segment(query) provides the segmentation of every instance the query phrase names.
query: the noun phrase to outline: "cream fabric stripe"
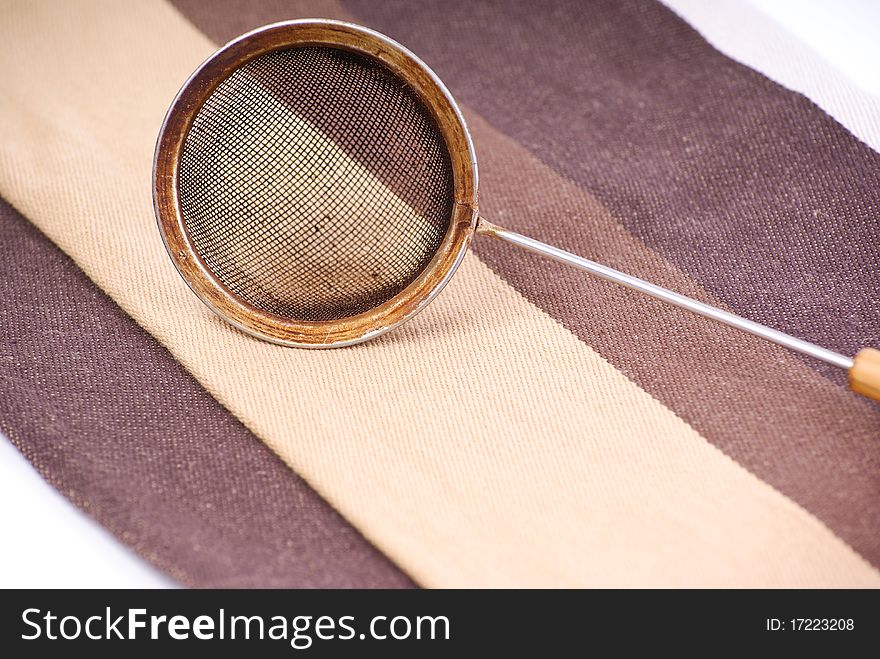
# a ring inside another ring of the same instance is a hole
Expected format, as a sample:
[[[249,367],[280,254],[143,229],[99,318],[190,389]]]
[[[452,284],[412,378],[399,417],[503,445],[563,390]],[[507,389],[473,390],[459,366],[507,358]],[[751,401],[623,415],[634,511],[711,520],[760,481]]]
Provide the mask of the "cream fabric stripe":
[[[217,398],[261,437],[367,536],[423,584],[433,586],[592,585],[879,586],[880,575],[811,515],[736,464],[572,335],[526,301],[475,258],[469,257],[444,294],[415,320],[379,340],[351,349],[318,352],[284,349],[246,337],[213,316],[189,293],[164,254],[152,217],[149,180],[153,140],[167,104],[185,77],[214,47],[168,5],[151,1],[139,3],[3,3],[0,46],[3,95],[0,99],[0,193],[16,205],[182,362]]]
[[[834,66],[759,10],[740,0],[715,0],[711,3],[699,0],[660,0],[685,20],[716,48],[733,59],[754,69],[781,85],[805,95],[875,151],[880,151],[880,99],[868,93],[845,76]]]

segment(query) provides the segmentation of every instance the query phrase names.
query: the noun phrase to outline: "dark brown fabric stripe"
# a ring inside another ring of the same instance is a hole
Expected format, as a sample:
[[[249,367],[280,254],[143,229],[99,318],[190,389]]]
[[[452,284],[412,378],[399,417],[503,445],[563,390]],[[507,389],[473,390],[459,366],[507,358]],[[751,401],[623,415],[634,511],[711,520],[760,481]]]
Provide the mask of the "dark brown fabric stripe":
[[[58,490],[151,562],[185,584],[202,587],[411,587],[411,581],[357,532],[262,443],[219,405],[167,352],[85,277],[75,264],[4,201],[0,206],[0,429]]]
[[[736,311],[758,321],[850,355],[867,345],[880,345],[880,155],[867,148],[807,99],[783,88],[716,51],[683,21],[657,2],[553,0],[546,2],[427,2],[344,0],[344,5],[379,29],[416,48],[463,102],[565,176],[579,183],[604,203],[625,226]],[[537,215],[512,228],[546,236],[547,224]],[[580,218],[572,217],[554,228],[559,235],[576,235],[582,230]],[[843,385],[840,370],[809,359],[808,364]],[[510,274],[518,265],[494,260],[500,274]]]
[[[344,9],[336,0],[259,0],[251,2],[238,2],[234,0],[219,0],[215,2],[206,2],[202,0],[169,0],[189,21],[219,46],[252,29],[279,21],[309,18],[322,18],[349,21],[355,20],[352,14]]]
[[[604,283],[591,280],[570,269],[486,240],[477,240],[474,249],[503,277],[698,429],[707,438],[753,472],[815,514],[868,559],[880,565],[880,457],[876,449],[880,425],[877,408],[824,379],[783,350]],[[500,134],[478,114],[466,112],[480,162],[482,210],[498,222],[715,304],[718,300],[621,226],[618,218],[580,185],[555,172],[522,146]],[[477,106],[496,107],[489,98],[506,79],[497,78],[473,49],[507,48],[510,37],[495,28],[496,15],[488,5],[424,7],[424,13],[400,6],[388,11],[383,6],[359,7],[355,16],[330,3],[280,3],[268,0],[211,12],[192,0],[176,0],[175,4],[218,43],[261,24],[298,16],[317,15],[358,21],[384,31],[410,45],[445,77],[454,95],[460,91],[453,79],[479,88],[479,94],[471,88]],[[557,79],[520,86],[519,93],[530,98],[507,107],[508,119],[535,131],[519,140],[533,150],[540,145],[542,122],[527,106],[556,84]],[[460,25],[448,23],[450,15],[482,34],[477,41],[446,50],[434,33],[436,24],[445,26],[438,33],[450,36]],[[640,84],[621,72],[606,70],[604,84],[634,95]],[[612,9],[600,7],[589,29],[611,34],[618,29]],[[536,46],[527,60],[510,60],[506,66],[526,72],[543,62],[543,51]],[[610,125],[602,139],[626,141],[627,130]],[[735,226],[716,243],[719,251],[738,239]],[[731,164],[728,185],[746,195]],[[643,146],[642,157],[662,159],[664,154]],[[622,184],[621,194],[634,195],[635,180]],[[600,105],[611,90],[598,89],[594,101]],[[515,30],[516,39],[527,39],[528,29]],[[523,20],[524,4],[510,14]],[[595,155],[608,158],[614,155],[607,147]],[[565,152],[578,152],[580,145],[570,144]],[[639,51],[626,50],[628,58],[639,57]],[[770,85],[758,76],[760,90]],[[662,188],[652,198],[662,199]],[[719,59],[713,50],[709,62]]]

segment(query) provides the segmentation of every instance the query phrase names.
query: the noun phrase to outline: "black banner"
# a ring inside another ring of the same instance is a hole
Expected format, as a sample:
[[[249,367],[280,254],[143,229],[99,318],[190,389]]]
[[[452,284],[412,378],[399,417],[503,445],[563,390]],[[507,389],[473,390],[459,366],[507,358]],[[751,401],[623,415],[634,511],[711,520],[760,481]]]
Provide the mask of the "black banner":
[[[21,590],[1,592],[0,643],[5,656],[55,656],[68,651],[86,651],[90,657],[115,657],[132,650],[160,651],[163,657],[192,657],[194,652],[231,649],[262,657],[337,656],[341,653],[379,652],[387,656],[447,656],[451,652],[488,650],[514,653],[643,651],[647,648],[708,653],[755,649],[838,651],[877,646],[880,609],[877,591],[440,591],[242,591]]]

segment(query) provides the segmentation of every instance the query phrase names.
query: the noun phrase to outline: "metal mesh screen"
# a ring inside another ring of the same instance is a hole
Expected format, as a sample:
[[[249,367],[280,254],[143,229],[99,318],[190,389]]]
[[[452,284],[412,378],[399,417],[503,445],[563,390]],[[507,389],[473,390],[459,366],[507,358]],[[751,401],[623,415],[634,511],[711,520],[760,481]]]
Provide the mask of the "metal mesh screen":
[[[178,194],[186,231],[206,266],[233,293],[259,309],[296,320],[313,321],[337,320],[369,310],[397,295],[425,269],[446,234],[453,209],[453,180],[449,153],[437,125],[417,94],[383,65],[366,57],[331,47],[298,47],[259,56],[235,70],[211,95],[196,116],[182,148],[179,169]]]

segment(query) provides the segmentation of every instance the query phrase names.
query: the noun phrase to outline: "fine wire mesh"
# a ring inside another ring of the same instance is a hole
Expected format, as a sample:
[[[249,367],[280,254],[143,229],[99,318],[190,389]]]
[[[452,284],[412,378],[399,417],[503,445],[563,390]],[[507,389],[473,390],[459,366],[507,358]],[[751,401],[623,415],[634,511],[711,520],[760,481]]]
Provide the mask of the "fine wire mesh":
[[[230,291],[258,309],[297,321],[334,321],[367,311],[398,295],[427,267],[449,228],[454,205],[452,165],[444,139],[428,109],[412,89],[380,63],[361,55],[331,47],[294,47],[262,55],[239,67],[213,91],[195,117],[180,154],[178,192],[181,214],[192,245],[212,274]]]

